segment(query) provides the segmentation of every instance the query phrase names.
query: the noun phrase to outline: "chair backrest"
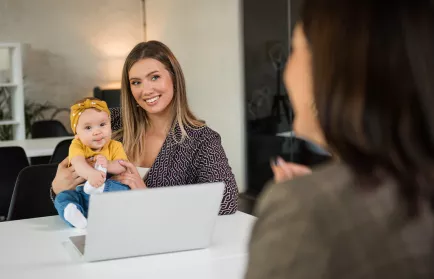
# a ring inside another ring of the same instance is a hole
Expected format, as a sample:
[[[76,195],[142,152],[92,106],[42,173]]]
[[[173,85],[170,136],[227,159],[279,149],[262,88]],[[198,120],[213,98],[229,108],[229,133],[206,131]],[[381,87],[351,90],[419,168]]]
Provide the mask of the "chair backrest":
[[[15,146],[13,147],[0,147],[0,175],[1,179],[0,186],[0,220],[4,220],[7,216],[15,184],[18,176],[21,170],[30,165],[29,164],[25,151],[22,147]]]
[[[50,159],[49,163],[52,164],[58,164],[64,160],[68,155],[69,151],[69,147],[72,141],[72,139],[67,139],[62,141],[57,144],[53,153]]]
[[[57,170],[57,164],[47,164],[45,165],[36,165],[27,167],[20,172],[14,189],[10,206],[7,220],[16,220],[48,216],[57,215],[57,212],[50,197],[50,191],[52,180],[53,180]]]
[[[56,120],[40,120],[42,121],[37,121],[32,124],[31,129],[32,138],[39,138],[58,137],[62,137],[71,135],[66,129],[65,127],[60,121]]]
[[[118,89],[102,89],[99,87],[95,87],[93,91],[95,97],[106,102],[108,107],[111,108],[115,108],[120,107],[120,96],[121,92],[120,88]]]

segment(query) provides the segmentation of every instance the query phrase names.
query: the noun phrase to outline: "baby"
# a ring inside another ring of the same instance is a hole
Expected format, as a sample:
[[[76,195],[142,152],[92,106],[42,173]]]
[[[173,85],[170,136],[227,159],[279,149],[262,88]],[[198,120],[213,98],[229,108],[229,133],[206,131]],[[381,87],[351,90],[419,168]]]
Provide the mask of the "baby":
[[[129,190],[129,187],[113,180],[106,180],[106,173],[119,174],[125,171],[125,168],[119,164],[119,160],[128,160],[121,143],[110,138],[112,133],[110,119],[110,112],[105,102],[93,97],[89,97],[79,101],[71,107],[71,113],[70,117],[72,130],[75,135],[69,149],[69,164],[73,165],[77,174],[87,180],[85,184],[77,187],[76,190],[63,191],[56,196],[54,203],[60,217],[70,225],[77,228],[85,228],[87,225],[87,218],[89,199],[89,195],[104,192]],[[86,159],[93,158],[96,167],[92,167]]]

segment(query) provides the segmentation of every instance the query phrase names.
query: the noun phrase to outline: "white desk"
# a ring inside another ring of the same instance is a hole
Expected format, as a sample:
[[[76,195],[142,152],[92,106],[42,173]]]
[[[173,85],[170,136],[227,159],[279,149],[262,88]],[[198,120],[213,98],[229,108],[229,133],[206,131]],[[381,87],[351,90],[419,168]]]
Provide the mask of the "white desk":
[[[293,131],[289,131],[285,132],[277,133],[276,136],[285,137],[293,137],[295,136],[295,132]]]
[[[247,245],[250,237],[250,233],[255,217],[237,211],[234,215],[218,217],[212,247],[202,250],[139,257],[91,263],[85,263],[81,261],[69,240],[69,236],[83,234],[83,231],[68,228],[57,216],[32,219],[0,223],[0,273],[2,278],[20,279],[29,278],[55,278],[70,279],[102,278],[106,279],[117,278],[171,278],[206,279],[210,278],[239,279],[243,278],[247,261]]]
[[[73,139],[72,135],[67,137],[62,137],[44,138],[32,139],[18,140],[4,141],[0,141],[0,147],[17,146],[21,146],[25,150],[27,157],[48,156],[52,155],[57,144],[63,140],[68,139]]]

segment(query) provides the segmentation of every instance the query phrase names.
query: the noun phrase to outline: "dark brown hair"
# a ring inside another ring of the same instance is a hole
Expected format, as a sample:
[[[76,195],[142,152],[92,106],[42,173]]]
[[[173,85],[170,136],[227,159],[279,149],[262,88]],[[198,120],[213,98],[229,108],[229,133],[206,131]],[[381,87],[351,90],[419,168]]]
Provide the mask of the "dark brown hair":
[[[393,1],[365,0],[306,0],[301,9],[301,23],[311,49],[314,85],[314,94],[317,106],[319,120],[327,142],[340,158],[352,168],[361,181],[371,181],[363,185],[378,185],[385,175],[396,180],[401,196],[408,202],[410,215],[414,216],[418,213],[419,201],[422,196],[429,195],[431,200],[434,187],[434,77],[434,11],[430,0],[401,0]]]

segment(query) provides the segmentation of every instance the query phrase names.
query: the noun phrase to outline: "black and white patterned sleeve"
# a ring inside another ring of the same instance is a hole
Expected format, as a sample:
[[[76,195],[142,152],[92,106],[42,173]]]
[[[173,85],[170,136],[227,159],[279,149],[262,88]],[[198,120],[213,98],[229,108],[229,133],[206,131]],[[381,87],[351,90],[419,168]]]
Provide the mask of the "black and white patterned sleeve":
[[[122,128],[122,126],[121,113],[120,108],[110,108],[111,120],[111,127],[113,132],[114,132]]]
[[[213,131],[210,135],[207,135],[206,140],[201,143],[196,163],[197,171],[197,183],[221,182],[225,183],[224,193],[220,208],[219,215],[226,215],[235,213],[238,208],[238,188],[233,174],[221,142],[219,134]]]

